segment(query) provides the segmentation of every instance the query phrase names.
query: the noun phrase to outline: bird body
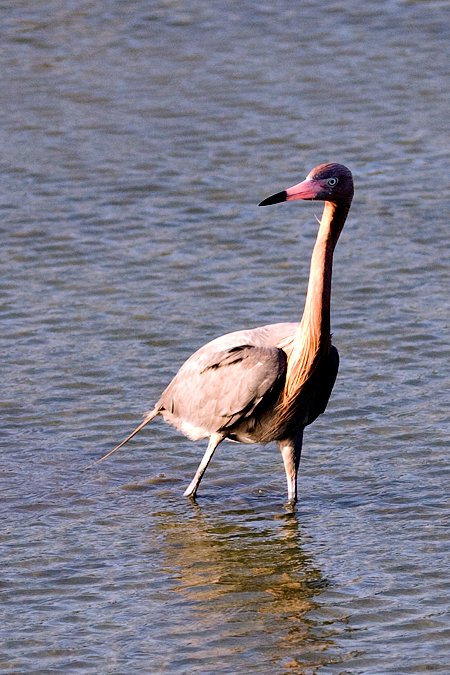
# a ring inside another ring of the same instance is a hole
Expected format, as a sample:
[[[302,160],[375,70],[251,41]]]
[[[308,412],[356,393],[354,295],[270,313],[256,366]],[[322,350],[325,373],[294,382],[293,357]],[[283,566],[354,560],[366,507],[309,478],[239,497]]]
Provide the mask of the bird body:
[[[164,419],[193,440],[209,437],[213,433],[223,433],[225,438],[243,443],[267,442],[281,439],[283,431],[272,429],[273,419],[277,405],[281,406],[288,361],[286,352],[291,348],[300,323],[280,323],[235,332],[221,336],[204,345],[187,360],[161,396],[155,407]],[[338,361],[337,350],[332,346],[328,373],[330,384],[318,405],[324,409],[337,373]],[[305,426],[313,421],[320,413],[305,408],[301,425]],[[187,381],[189,385],[190,397],[185,396]]]
[[[314,169],[304,181],[261,202],[262,206],[295,199],[322,200],[325,206],[311,260],[310,276],[303,315],[300,323],[279,323],[231,333],[218,337],[197,350],[182,366],[142,424],[127,439],[104,457],[109,456],[130,439],[158,414],[192,440],[209,437],[208,447],[193,479],[184,494],[194,497],[202,477],[217,446],[225,439],[246,443],[278,441],[285,467],[289,502],[297,501],[297,475],[305,426],[312,423],[326,408],[338,372],[339,358],[336,348],[331,344],[330,321],[331,279],[333,253],[353,198],[353,183],[350,171],[340,164],[325,164]]]
[[[248,330],[237,331],[217,338],[203,346],[186,361],[162,395],[156,406],[160,408],[162,416],[194,441],[208,436],[215,432],[223,432],[225,436],[245,443],[256,442],[257,430],[252,434],[248,426],[249,420],[257,428],[261,415],[255,415],[255,411],[271,395],[278,397],[285,375],[287,358],[281,346],[286,339],[292,338],[295,331],[296,324],[276,324]],[[190,382],[190,397],[184,396],[186,380]]]

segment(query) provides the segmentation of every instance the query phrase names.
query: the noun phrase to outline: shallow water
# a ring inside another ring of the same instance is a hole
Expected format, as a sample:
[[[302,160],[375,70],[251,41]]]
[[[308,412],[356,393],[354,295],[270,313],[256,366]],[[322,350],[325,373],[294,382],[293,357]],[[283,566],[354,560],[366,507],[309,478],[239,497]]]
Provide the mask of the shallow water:
[[[219,0],[17,2],[2,4],[0,71],[1,257],[2,436],[0,505],[2,520],[0,673],[22,674],[161,673],[376,675],[450,672],[449,383],[450,254],[448,249],[450,6],[445,2],[226,2]],[[356,198],[335,255],[332,323],[342,367],[326,414],[306,431],[299,484],[301,497],[295,513],[284,510],[285,476],[277,447],[222,444],[205,476],[195,505],[181,496],[204,450],[158,420],[107,461],[83,474],[79,470],[104,454],[134,428],[187,356],[204,342],[227,331],[273,322],[297,320],[301,313],[320,205],[299,202],[258,210],[259,200],[302,179],[314,165],[331,160],[346,163],[355,174]]]

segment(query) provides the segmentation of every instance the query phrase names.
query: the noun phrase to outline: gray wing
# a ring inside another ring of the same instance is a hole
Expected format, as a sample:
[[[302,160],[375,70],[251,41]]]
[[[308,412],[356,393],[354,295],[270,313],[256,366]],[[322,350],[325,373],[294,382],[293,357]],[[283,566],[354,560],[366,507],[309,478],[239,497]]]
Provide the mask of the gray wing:
[[[217,352],[204,348],[195,353],[183,366],[162,395],[157,405],[166,419],[192,438],[200,438],[215,432],[225,431],[242,419],[251,416],[255,409],[284,379],[286,367],[286,355],[280,348],[241,344]]]
[[[261,347],[277,347],[282,349],[291,342],[300,323],[286,323],[271,324],[254,328],[241,330],[226,334],[214,339],[195,352],[191,358],[195,357],[200,353],[213,351],[218,352],[233,347],[243,345],[249,345]]]

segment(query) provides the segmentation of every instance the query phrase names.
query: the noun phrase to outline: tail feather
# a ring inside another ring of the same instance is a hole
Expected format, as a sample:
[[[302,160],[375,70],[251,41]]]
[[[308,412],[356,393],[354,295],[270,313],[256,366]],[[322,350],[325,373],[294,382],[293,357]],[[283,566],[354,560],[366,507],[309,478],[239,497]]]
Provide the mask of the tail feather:
[[[156,408],[150,412],[143,421],[128,437],[112,450],[102,457],[90,465],[81,470],[86,471],[102,461],[111,455],[128,442],[132,438],[145,426],[158,414],[160,410]]]

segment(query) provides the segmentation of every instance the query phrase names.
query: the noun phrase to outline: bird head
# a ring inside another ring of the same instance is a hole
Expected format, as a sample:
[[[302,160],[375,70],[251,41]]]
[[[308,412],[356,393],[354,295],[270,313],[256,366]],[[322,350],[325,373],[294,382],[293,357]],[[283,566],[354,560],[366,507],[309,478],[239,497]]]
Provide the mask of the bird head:
[[[298,199],[324,201],[336,204],[343,204],[350,205],[353,195],[353,182],[352,175],[349,169],[343,165],[335,163],[327,163],[314,168],[308,175],[306,179],[288,189],[277,193],[263,200],[259,205],[264,206],[286,201]]]

